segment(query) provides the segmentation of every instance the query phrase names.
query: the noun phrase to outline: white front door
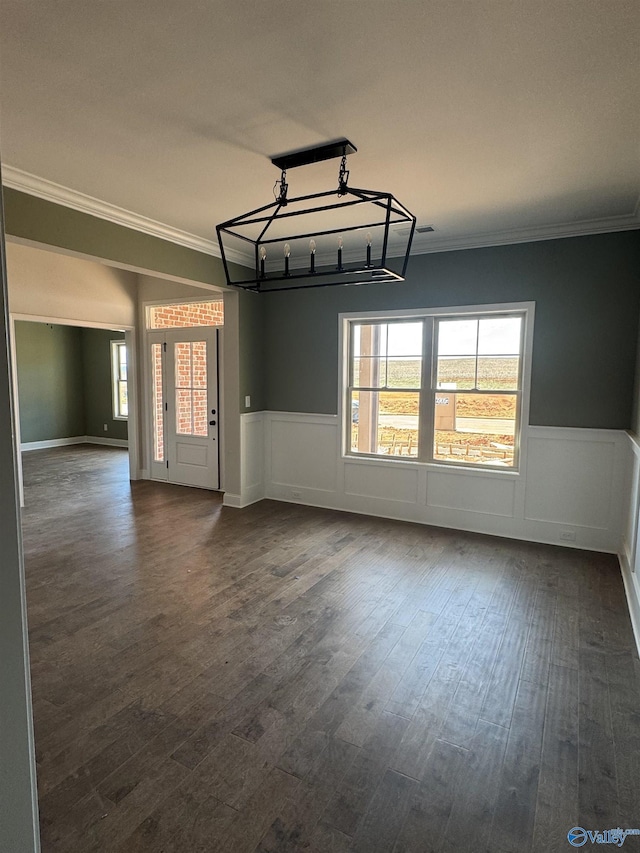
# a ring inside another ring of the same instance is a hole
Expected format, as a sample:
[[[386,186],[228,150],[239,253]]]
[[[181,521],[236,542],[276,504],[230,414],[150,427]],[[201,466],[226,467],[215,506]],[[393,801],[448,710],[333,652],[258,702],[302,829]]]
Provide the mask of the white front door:
[[[219,434],[217,357],[217,330],[210,327],[168,330],[150,334],[152,399],[152,477],[173,483],[210,489],[219,489]]]

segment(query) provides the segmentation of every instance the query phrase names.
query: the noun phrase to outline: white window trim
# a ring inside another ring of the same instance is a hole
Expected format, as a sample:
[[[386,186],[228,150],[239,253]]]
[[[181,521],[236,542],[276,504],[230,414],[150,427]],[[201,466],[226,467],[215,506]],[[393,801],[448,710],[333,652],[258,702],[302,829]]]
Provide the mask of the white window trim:
[[[528,438],[535,301],[510,303],[498,303],[428,308],[397,309],[385,311],[366,311],[342,313],[338,315],[339,327],[339,378],[338,417],[341,457],[350,464],[401,465],[461,473],[494,474],[499,477],[519,477],[524,475],[526,466],[526,447]],[[349,328],[352,321],[391,321],[427,317],[463,317],[467,315],[510,313],[521,312],[524,317],[523,355],[520,424],[519,435],[515,436],[518,443],[518,468],[505,469],[489,465],[431,461],[424,461],[399,457],[395,458],[373,454],[354,454],[349,452],[347,432],[345,428],[346,404],[349,386]]]
[[[124,339],[110,340],[111,360],[112,407],[112,416],[113,420],[122,421],[128,421],[129,417],[118,413],[119,409],[118,385],[119,379],[119,372],[118,370],[119,362],[116,355],[119,347],[124,346],[127,353],[127,398],[129,402],[129,373],[130,369],[129,360],[129,354],[126,348],[126,343]]]

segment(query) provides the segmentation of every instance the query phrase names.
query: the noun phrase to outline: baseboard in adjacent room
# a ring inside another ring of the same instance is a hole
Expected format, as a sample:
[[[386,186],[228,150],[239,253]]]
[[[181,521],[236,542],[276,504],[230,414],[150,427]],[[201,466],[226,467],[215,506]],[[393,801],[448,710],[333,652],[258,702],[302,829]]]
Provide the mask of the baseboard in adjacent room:
[[[106,437],[84,435],[86,436],[78,436],[30,442],[23,442],[21,445],[21,451],[27,451],[45,449],[86,443],[127,448],[128,446],[128,440],[124,439],[114,439]]]
[[[116,439],[98,436],[85,436],[85,443],[94,444],[117,447],[128,448],[128,439]]]
[[[72,445],[86,443],[86,436],[74,436],[76,437],[71,437],[38,441],[21,443],[21,450],[26,451],[37,450]]]

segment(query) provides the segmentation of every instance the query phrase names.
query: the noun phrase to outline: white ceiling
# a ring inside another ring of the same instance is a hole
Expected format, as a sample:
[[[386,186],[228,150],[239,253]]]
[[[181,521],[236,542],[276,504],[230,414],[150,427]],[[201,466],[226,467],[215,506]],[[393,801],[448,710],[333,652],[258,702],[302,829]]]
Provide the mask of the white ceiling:
[[[314,0],[199,0],[2,0],[0,7],[0,147],[6,184],[127,221],[112,205],[136,215],[128,219],[146,226],[141,216],[168,226],[167,234],[212,249],[216,223],[273,200],[272,187],[279,174],[268,158],[275,154],[345,136],[360,149],[348,159],[352,185],[391,192],[435,232],[416,239],[415,250],[420,251],[640,227],[640,0]],[[336,186],[338,160],[289,171],[290,196]]]

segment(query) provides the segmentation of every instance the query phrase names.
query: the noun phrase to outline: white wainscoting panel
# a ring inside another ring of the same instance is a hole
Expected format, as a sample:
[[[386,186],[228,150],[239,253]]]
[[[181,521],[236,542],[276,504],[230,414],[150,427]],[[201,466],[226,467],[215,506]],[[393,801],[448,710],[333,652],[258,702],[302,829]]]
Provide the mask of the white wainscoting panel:
[[[335,492],[337,485],[336,479],[338,460],[338,449],[336,429],[336,417],[325,415],[310,415],[302,421],[298,414],[284,413],[270,413],[269,422],[267,451],[270,458],[270,484],[295,490],[304,489],[326,492]],[[296,498],[291,493],[289,497]]]
[[[367,462],[352,462],[346,461],[344,467],[344,489],[346,495],[368,498],[379,498],[387,501],[417,503],[418,495],[418,469],[412,465],[401,465],[397,466],[376,464],[376,460],[367,460]]]
[[[517,481],[513,475],[505,473],[501,476],[479,471],[470,472],[446,470],[430,470],[427,477],[427,503],[428,507],[478,513],[483,515],[513,517],[515,489]]]
[[[620,550],[620,559],[628,604],[637,645],[640,654],[640,493],[640,444],[637,436],[629,434],[627,446],[628,454],[628,471],[626,516],[623,531],[623,539]]]
[[[265,412],[249,412],[240,415],[241,494],[234,494],[230,492],[225,492],[223,498],[223,505],[238,508],[242,508],[265,498],[264,480],[265,470],[265,441],[264,437],[265,419]]]
[[[257,413],[246,413],[241,416],[241,444],[242,452],[241,479],[243,496],[252,502],[261,499],[264,495],[264,419],[262,411]]]
[[[530,475],[526,490],[525,517],[532,521],[557,522],[569,525],[603,529],[608,528],[612,496],[616,439],[602,440],[586,435],[569,438],[548,434],[543,437],[529,437],[527,467]],[[585,434],[593,431],[579,430]]]
[[[623,532],[623,540],[622,545],[628,564],[637,570],[638,550],[636,546],[637,541],[640,492],[640,446],[629,436],[629,460],[628,467],[629,477],[627,487],[628,505]]]
[[[628,438],[623,431],[529,427],[520,473],[492,470],[450,468],[440,465],[341,456],[339,423],[334,415],[264,412],[264,497],[521,539],[619,553],[628,479]]]

